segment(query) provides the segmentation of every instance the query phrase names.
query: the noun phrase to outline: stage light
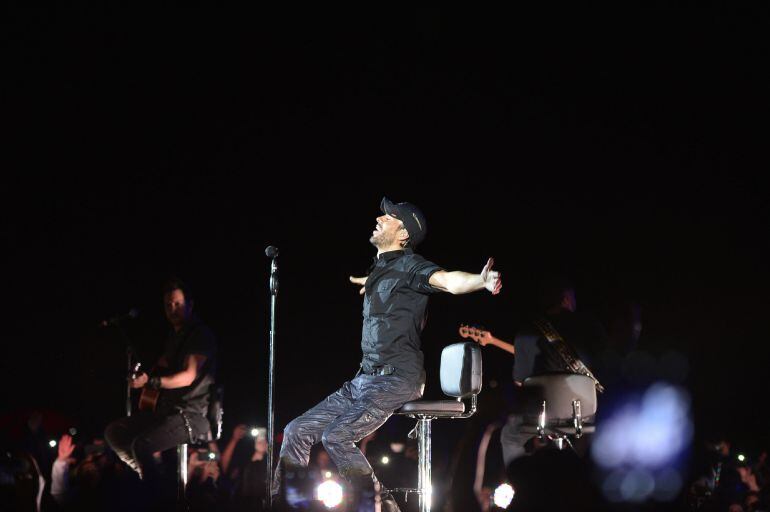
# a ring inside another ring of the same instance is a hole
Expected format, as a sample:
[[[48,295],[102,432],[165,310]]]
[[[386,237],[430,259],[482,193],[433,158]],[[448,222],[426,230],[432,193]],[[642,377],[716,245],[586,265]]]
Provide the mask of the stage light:
[[[495,489],[493,496],[493,501],[496,506],[503,509],[507,508],[510,504],[514,496],[515,492],[512,486],[507,483],[503,483]]]
[[[669,502],[676,499],[683,485],[683,477],[678,467],[692,438],[693,428],[690,416],[690,401],[688,393],[681,387],[662,382],[658,382],[650,386],[641,397],[628,397],[618,409],[598,427],[591,451],[594,460],[605,472],[602,490],[609,501],[639,503],[652,499],[661,502]]]
[[[257,437],[258,433],[258,429],[256,428],[252,428],[251,431],[251,436],[253,437]]]
[[[620,487],[625,475],[624,470],[618,469],[605,476],[602,486],[602,490],[606,498],[611,502],[618,502],[622,501],[622,497],[620,493]]]
[[[592,450],[593,459],[606,470],[625,466],[655,468],[665,468],[686,449],[692,437],[692,425],[689,415],[689,397],[683,389],[658,382],[648,389],[640,401],[630,400],[616,413],[599,426]]]
[[[332,472],[330,471],[325,471],[324,473],[324,477],[327,479],[332,478]]]
[[[327,508],[331,509],[336,507],[342,503],[343,497],[343,493],[342,486],[334,480],[327,480],[318,486],[316,491],[317,499],[321,501]]]
[[[740,453],[737,457],[738,461],[741,462],[745,462],[746,458],[745,455],[741,454]]]
[[[382,464],[388,465],[386,464],[388,464],[390,460],[389,457],[385,456],[383,456],[381,460]]]
[[[49,443],[48,443],[51,448],[55,448],[57,445],[57,441],[53,440],[50,440]]]
[[[215,460],[216,456],[217,455],[213,452],[211,452],[208,454],[208,458],[211,460]]]
[[[620,485],[620,492],[624,501],[629,502],[634,502],[639,503],[651,496],[655,489],[655,479],[648,471],[641,469],[634,469],[627,473],[624,477]]]
[[[679,470],[672,468],[666,468],[657,472],[640,468],[627,468],[616,469],[604,478],[602,490],[606,498],[611,502],[631,502],[638,503],[651,499],[660,502],[670,502],[677,499],[683,484],[683,478]]]

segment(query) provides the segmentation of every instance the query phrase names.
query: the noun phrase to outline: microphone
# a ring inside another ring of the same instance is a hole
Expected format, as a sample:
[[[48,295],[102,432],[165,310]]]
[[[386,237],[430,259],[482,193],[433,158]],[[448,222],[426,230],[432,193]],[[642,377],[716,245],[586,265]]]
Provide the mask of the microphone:
[[[270,281],[270,291],[273,296],[277,295],[278,291],[278,268],[276,259],[279,253],[278,247],[273,246],[269,246],[265,249],[265,253],[267,257],[272,258],[271,266]]]
[[[99,323],[99,326],[102,327],[114,326],[119,324],[125,320],[134,319],[138,316],[139,312],[137,308],[132,308],[129,312],[123,315],[114,316]]]

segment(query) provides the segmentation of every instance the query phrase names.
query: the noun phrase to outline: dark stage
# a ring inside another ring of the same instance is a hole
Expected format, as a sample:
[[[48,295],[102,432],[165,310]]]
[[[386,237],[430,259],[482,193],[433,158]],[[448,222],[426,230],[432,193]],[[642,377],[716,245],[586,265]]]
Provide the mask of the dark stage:
[[[361,356],[361,297],[347,277],[364,275],[376,252],[369,242],[382,197],[415,203],[424,211],[430,231],[417,252],[447,269],[478,273],[491,255],[504,283],[501,294],[432,295],[422,342],[428,379],[425,398],[442,399],[437,367],[443,346],[462,340],[456,330],[463,322],[480,325],[510,341],[534,311],[538,282],[551,275],[568,276],[575,285],[578,310],[621,338],[632,317],[642,331],[633,349],[597,355],[619,384],[605,401],[607,417],[656,398],[648,392],[656,382],[685,400],[680,445],[645,476],[676,475],[681,485],[662,494],[606,483],[615,470],[586,455],[577,461],[542,456],[527,475],[550,474],[548,464],[576,469],[607,510],[688,510],[688,488],[710,465],[709,445],[727,440],[754,465],[770,443],[764,408],[768,360],[766,314],[770,281],[765,182],[769,77],[766,9],[733,10],[713,3],[696,7],[581,9],[576,12],[425,7],[361,10],[220,11],[203,8],[127,10],[107,5],[7,10],[3,23],[3,168],[2,205],[4,320],[0,440],[12,447],[32,411],[42,411],[45,434],[54,440],[74,425],[85,443],[124,413],[125,341],[117,329],[99,327],[99,321],[137,308],[139,316],[124,326],[143,361],[157,358],[167,333],[160,286],[168,276],[180,276],[196,289],[195,311],[216,334],[219,346],[219,380],[225,387],[224,443],[238,424],[265,426],[267,410],[269,244],[281,248],[277,327],[276,431],[355,375]],[[480,511],[472,490],[477,450],[485,426],[505,419],[514,357],[493,347],[483,347],[484,380],[477,414],[470,419],[433,424],[435,510]],[[413,421],[394,417],[380,431],[381,439],[405,439]],[[672,440],[652,423],[640,436],[657,447]],[[566,470],[559,474],[567,494],[577,484]]]

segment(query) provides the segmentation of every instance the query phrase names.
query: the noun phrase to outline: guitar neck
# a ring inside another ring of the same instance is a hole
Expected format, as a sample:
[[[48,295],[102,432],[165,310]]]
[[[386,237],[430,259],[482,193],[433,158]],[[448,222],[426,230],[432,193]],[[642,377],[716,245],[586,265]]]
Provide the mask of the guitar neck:
[[[487,344],[491,344],[511,354],[515,354],[515,349],[514,345],[499,339],[491,335],[491,339],[487,340]]]

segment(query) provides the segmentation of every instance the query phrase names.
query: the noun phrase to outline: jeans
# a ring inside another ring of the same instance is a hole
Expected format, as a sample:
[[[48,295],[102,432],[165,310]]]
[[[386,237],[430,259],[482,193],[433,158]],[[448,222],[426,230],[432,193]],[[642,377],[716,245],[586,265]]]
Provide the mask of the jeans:
[[[117,420],[108,425],[105,431],[105,438],[111,447],[120,458],[144,479],[157,477],[153,453],[165,450],[190,441],[190,435],[182,413],[177,412],[166,415],[162,415],[140,411],[135,415]],[[208,428],[207,421],[204,417],[195,414],[185,413],[189,421],[194,434]]]
[[[284,430],[284,439],[280,451],[281,465],[307,467],[311,448],[320,441],[344,478],[351,481],[371,475],[374,479],[373,469],[355,443],[373,432],[386,422],[393,412],[407,402],[415,400],[422,396],[422,383],[418,380],[411,380],[395,375],[374,375],[360,374],[312,408],[288,424]],[[277,494],[280,488],[280,469],[275,475],[273,493]]]

